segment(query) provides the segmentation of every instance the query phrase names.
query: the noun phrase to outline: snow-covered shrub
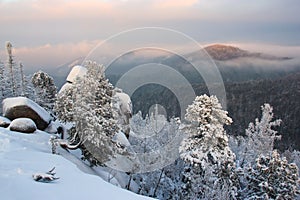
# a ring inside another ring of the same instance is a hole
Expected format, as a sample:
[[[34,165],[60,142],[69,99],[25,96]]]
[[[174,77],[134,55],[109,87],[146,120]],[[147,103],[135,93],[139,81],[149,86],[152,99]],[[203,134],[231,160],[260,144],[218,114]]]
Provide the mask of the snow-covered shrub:
[[[265,156],[261,155],[256,159],[256,163],[253,167],[249,167],[246,174],[247,186],[241,194],[244,199],[294,199],[298,192],[299,176],[298,171],[298,167],[293,163],[289,163],[285,158],[281,158],[278,152],[275,149],[270,156]]]
[[[214,96],[201,95],[203,96],[197,96],[192,105],[188,106],[185,118],[189,123],[184,126],[183,129],[187,135],[185,139],[182,142],[179,149],[181,158],[190,164],[190,167],[186,167],[183,177],[185,184],[183,184],[183,194],[186,199],[193,198],[204,198],[207,196],[212,196],[217,197],[221,191],[226,191],[227,196],[234,199],[237,191],[237,178],[235,172],[235,156],[228,146],[228,138],[224,129],[223,125],[232,123],[232,119],[227,116],[227,112],[223,110],[217,98]]]

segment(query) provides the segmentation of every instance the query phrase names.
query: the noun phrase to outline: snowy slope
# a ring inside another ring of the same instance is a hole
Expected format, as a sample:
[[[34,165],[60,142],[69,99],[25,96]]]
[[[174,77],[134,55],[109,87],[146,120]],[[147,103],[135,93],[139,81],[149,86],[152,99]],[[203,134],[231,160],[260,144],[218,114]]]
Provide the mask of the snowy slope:
[[[102,180],[99,176],[91,175],[82,171],[73,163],[61,156],[51,154],[51,148],[48,142],[51,135],[41,131],[37,131],[33,134],[29,135],[21,133],[9,131],[4,128],[0,128],[0,199],[6,200],[31,199],[41,199],[45,200],[68,199],[77,200],[88,199],[120,199],[124,200],[129,199],[150,199],[119,188]],[[37,182],[32,179],[32,174],[39,172],[45,173],[55,166],[56,175],[59,179],[50,183],[45,183]]]

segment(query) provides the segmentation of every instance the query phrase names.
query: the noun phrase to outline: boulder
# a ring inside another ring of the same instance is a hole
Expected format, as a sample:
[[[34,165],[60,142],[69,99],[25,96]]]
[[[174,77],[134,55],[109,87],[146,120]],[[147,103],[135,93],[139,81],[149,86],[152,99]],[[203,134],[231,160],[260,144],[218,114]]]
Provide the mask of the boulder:
[[[33,120],[39,130],[43,130],[47,128],[52,119],[50,114],[43,108],[31,100],[27,98],[23,97],[15,97],[13,98],[8,98],[4,99],[2,103],[3,109],[3,116],[9,118],[7,119],[13,120],[19,118],[29,118]]]
[[[68,83],[75,83],[78,78],[81,78],[82,79],[85,75],[87,73],[87,69],[84,67],[79,65],[75,65],[77,66],[74,66],[67,77],[67,79],[66,79]]]
[[[2,127],[6,128],[10,125],[11,121],[11,120],[8,119],[8,118],[0,116],[0,127]]]
[[[128,139],[130,131],[129,121],[131,117],[132,119],[132,103],[130,98],[128,94],[124,93],[121,89],[117,88],[116,87],[113,93],[113,108],[115,112],[114,113],[114,117],[118,122],[119,126],[120,124],[121,129],[125,134]]]
[[[36,131],[37,129],[36,125],[33,120],[32,120],[28,118],[20,118],[13,120],[10,124],[8,128],[10,129],[8,130],[15,131],[25,133],[32,133]]]

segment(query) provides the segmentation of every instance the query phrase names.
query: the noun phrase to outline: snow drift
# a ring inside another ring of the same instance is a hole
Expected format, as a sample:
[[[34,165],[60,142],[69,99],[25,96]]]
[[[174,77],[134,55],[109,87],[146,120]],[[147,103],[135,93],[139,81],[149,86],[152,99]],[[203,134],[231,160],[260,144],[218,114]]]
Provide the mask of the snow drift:
[[[59,155],[51,154],[51,147],[48,142],[51,135],[38,130],[33,134],[28,135],[16,132],[12,132],[4,128],[0,128],[0,187],[1,199],[6,200],[41,199],[45,200],[64,199],[80,200],[85,199],[135,200],[136,199],[149,199],[151,198],[141,196],[120,188],[102,180],[99,176],[88,174],[80,170],[78,163],[74,163]],[[34,181],[32,176],[40,172],[45,172],[51,170],[54,166],[56,174],[59,179],[49,183],[43,183]],[[72,155],[65,151],[63,151],[70,156]]]

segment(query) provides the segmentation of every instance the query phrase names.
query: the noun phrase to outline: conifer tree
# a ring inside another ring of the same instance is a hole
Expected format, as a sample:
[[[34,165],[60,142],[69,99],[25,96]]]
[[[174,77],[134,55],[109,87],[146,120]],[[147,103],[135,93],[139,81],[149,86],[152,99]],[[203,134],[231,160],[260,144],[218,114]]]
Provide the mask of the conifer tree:
[[[282,123],[280,119],[273,120],[273,109],[271,105],[267,103],[261,106],[262,114],[261,119],[256,118],[255,123],[251,122],[245,132],[245,137],[239,136],[236,138],[232,137],[230,143],[236,154],[239,166],[243,167],[244,165],[249,164],[251,165],[255,163],[259,155],[263,155],[267,156],[267,155],[271,154],[274,149],[274,141],[281,139],[281,135],[278,135],[276,130],[272,129]]]
[[[55,105],[55,110],[58,118],[63,122],[73,122],[73,127],[69,133],[71,142],[81,143],[80,147],[84,157],[82,158],[89,161],[93,165],[105,164],[119,149],[119,146],[112,141],[112,138],[119,129],[116,122],[113,118],[112,101],[113,87],[105,77],[104,70],[102,66],[92,62],[88,62],[85,66],[87,69],[86,75],[82,78],[77,78],[75,82],[67,88],[61,93],[59,93]]]
[[[9,80],[10,85],[10,89],[11,95],[9,95],[13,97],[16,96],[16,90],[17,86],[16,88],[15,75],[15,62],[13,58],[12,51],[12,44],[10,42],[6,42],[6,47],[8,58],[7,63],[9,71],[9,75],[10,81]]]
[[[85,146],[83,153],[85,158],[93,164],[102,164],[109,160],[111,156],[112,158],[117,146],[112,143],[112,139],[114,135],[119,129],[113,117],[111,101],[112,103],[112,95],[113,87],[105,77],[103,66],[97,64],[90,61],[86,66],[87,70],[87,73],[83,79],[79,80],[76,84],[76,101],[74,105],[74,109],[76,113],[76,134],[80,139],[86,141],[82,144]],[[96,151],[91,152],[94,148]]]
[[[57,89],[54,83],[54,81],[52,77],[46,73],[42,71],[37,71],[32,77],[31,81],[33,85],[35,94],[35,99],[36,103],[37,103],[44,108],[49,112],[53,112],[54,105],[56,100]]]
[[[241,193],[243,198],[246,199],[295,199],[298,192],[299,179],[298,168],[295,163],[288,163],[285,158],[281,158],[278,152],[275,149],[271,154],[267,156],[261,155],[256,159],[256,163],[253,167],[249,167],[246,174],[246,188]]]
[[[235,172],[235,156],[228,146],[228,140],[223,125],[232,123],[232,119],[227,116],[227,112],[223,110],[217,98],[214,96],[201,95],[203,96],[197,96],[192,105],[188,106],[185,118],[189,123],[183,129],[187,135],[185,139],[182,142],[179,149],[181,158],[191,165],[186,168],[183,174],[183,196],[188,199],[204,198],[208,196],[216,196],[221,191],[227,190],[227,195],[232,199],[236,198],[238,184]]]
[[[1,86],[0,91],[0,99],[1,103],[4,97],[5,84],[4,71],[4,65],[1,61],[0,59],[0,88]]]

